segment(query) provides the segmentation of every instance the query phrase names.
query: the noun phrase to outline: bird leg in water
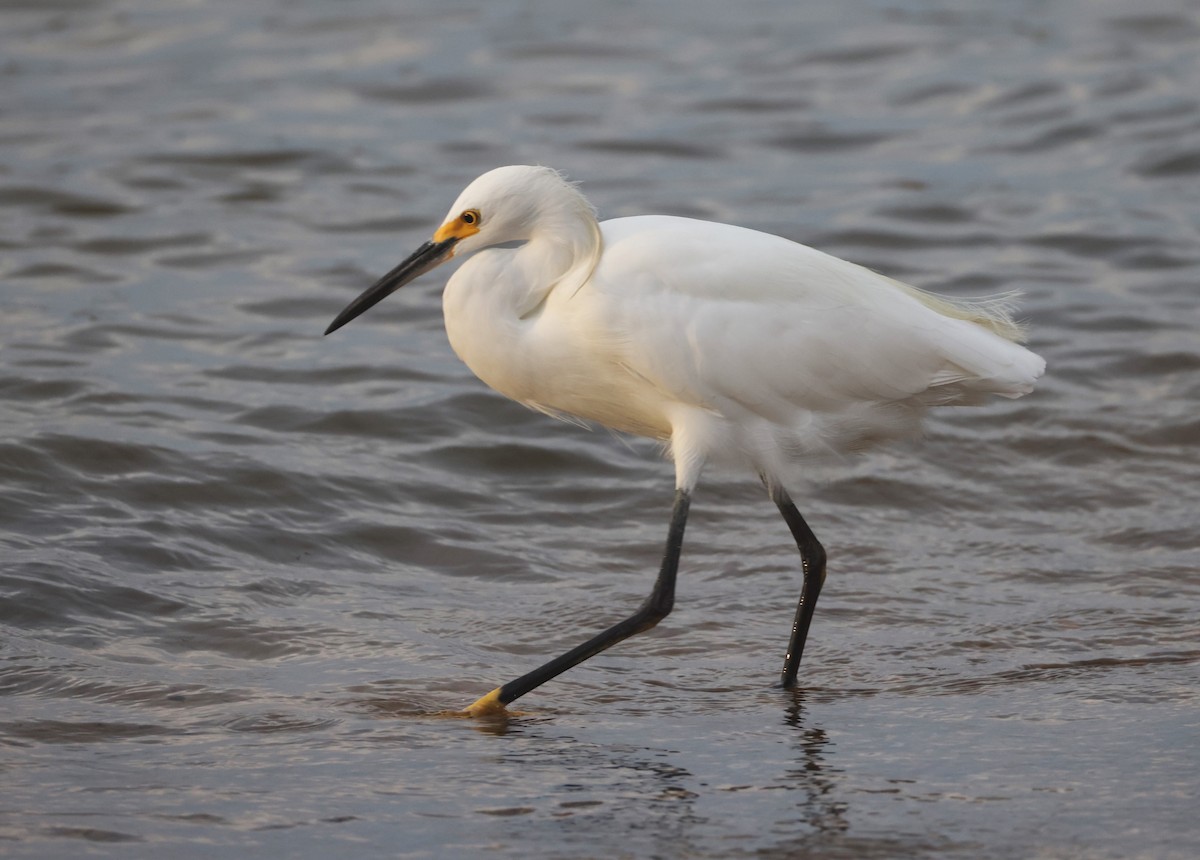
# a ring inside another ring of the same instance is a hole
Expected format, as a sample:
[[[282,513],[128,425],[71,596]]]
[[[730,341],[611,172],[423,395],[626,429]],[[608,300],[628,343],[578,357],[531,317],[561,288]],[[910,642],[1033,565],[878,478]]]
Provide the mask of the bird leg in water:
[[[794,689],[801,659],[809,628],[820,592],[826,576],[826,552],[788,495],[782,488],[771,488],[772,500],[776,503],[795,539],[801,555],[803,574],[803,582],[781,678],[782,686],[786,689]]]
[[[668,615],[673,606],[676,578],[691,494],[686,490],[676,489],[670,528],[660,571],[652,592],[634,614],[584,643],[538,668],[490,692],[465,709],[463,713],[473,717],[502,712],[508,704],[581,662],[627,638],[651,628]],[[808,579],[806,574],[806,594]]]

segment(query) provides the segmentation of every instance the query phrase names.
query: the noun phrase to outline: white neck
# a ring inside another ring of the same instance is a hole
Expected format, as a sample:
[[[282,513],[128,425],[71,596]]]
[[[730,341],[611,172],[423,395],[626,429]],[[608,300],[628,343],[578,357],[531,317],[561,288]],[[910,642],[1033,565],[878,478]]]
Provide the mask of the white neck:
[[[528,241],[516,248],[485,248],[461,266],[446,287],[443,300],[446,329],[453,349],[475,374],[492,387],[518,402],[526,402],[533,396],[517,382],[533,380],[538,374],[522,368],[531,348],[531,330],[550,302],[568,299],[585,284],[598,262],[603,249],[599,226],[588,209],[534,231]]]

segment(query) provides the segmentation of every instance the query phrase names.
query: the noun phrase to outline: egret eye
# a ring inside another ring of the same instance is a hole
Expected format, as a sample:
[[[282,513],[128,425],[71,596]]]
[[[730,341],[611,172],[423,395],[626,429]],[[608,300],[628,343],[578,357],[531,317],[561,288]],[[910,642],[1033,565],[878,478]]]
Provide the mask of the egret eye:
[[[460,216],[462,223],[469,226],[477,225],[481,219],[478,210],[471,209],[463,212]]]

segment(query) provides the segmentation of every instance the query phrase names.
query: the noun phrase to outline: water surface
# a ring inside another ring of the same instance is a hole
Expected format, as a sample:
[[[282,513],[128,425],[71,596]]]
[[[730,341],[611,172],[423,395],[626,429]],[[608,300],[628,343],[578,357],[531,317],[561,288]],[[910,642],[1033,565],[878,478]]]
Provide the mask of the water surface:
[[[0,745],[0,851],[7,857],[147,856],[432,857],[962,857],[1194,858],[1200,850],[1194,814],[1200,761],[1197,624],[1200,398],[1200,4],[1068,0],[1060,3],[873,2],[592,4],[576,2],[290,2],[163,4],[139,0],[61,0],[0,5]],[[670,508],[672,472],[652,444],[550,421],[493,395],[452,356],[441,328],[439,270],[329,340],[319,334],[345,303],[427,237],[463,185],[486,169],[511,162],[550,163],[579,180],[606,217],[656,211],[727,221],[782,234],[951,295],[1017,290],[1049,375],[1030,398],[936,416],[923,445],[822,468],[796,495],[831,559],[798,694],[773,689],[800,578],[786,527],[749,476],[712,474],[694,496],[676,609],[668,621],[521,700],[522,715],[500,723],[438,718],[632,610],[651,586]]]

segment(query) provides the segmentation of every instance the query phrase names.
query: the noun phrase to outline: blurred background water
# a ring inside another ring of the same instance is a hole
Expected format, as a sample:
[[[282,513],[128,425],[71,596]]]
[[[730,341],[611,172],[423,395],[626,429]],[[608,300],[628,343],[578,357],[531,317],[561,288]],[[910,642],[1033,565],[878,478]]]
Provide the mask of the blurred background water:
[[[5,857],[139,856],[454,857],[483,850],[500,857],[1197,857],[1200,750],[1197,512],[1200,508],[1200,245],[1200,3],[1131,0],[630,2],[305,0],[5,0],[0,7],[0,848]],[[936,416],[923,446],[818,469],[798,502],[830,552],[830,572],[795,697],[773,688],[800,579],[788,531],[749,476],[711,474],[695,496],[675,612],[663,626],[582,666],[522,701],[523,715],[502,723],[438,718],[627,613],[650,589],[671,504],[671,471],[651,444],[553,422],[490,393],[451,355],[441,327],[439,270],[328,341],[320,332],[346,302],[430,234],[463,185],[491,166],[548,163],[580,180],[605,217],[657,211],[727,221],[788,236],[934,290],[966,296],[1016,289],[1050,373],[1030,398]]]

